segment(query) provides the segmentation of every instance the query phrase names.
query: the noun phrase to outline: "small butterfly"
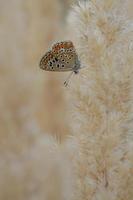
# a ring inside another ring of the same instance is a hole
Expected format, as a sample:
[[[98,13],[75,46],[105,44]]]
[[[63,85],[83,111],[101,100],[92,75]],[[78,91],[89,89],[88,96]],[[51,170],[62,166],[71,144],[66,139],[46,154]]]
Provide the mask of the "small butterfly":
[[[72,72],[64,83],[65,86],[67,86],[69,81],[70,77],[73,73],[77,74],[79,72],[80,66],[80,62],[78,58],[78,56],[74,47],[73,43],[70,41],[63,41],[65,42],[60,42],[53,45],[51,50],[46,53],[42,58],[40,62],[40,68],[47,71],[62,72],[68,71],[72,71]]]

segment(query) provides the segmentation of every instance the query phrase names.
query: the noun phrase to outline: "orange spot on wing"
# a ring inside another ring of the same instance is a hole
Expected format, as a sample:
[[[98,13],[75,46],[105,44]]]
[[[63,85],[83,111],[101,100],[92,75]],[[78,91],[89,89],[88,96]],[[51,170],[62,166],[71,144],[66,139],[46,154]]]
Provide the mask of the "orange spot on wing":
[[[58,45],[53,48],[57,51],[60,49],[60,45]]]
[[[64,42],[58,43],[54,45],[53,44],[52,51],[54,51],[58,53],[58,51],[62,48],[66,49],[73,48],[74,48],[73,43],[71,41],[68,41]]]

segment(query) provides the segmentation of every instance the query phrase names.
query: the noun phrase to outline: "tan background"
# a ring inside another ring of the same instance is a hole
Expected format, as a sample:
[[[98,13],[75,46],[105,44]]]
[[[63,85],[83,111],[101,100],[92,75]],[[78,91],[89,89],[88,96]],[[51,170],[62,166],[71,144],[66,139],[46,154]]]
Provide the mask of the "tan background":
[[[49,152],[54,143],[53,139],[47,139],[47,135],[53,135],[59,142],[65,138],[68,134],[68,126],[66,118],[66,110],[64,92],[63,82],[67,74],[57,73],[53,74],[39,69],[39,63],[41,58],[53,42],[67,38],[64,33],[65,19],[73,1],[49,0],[0,0],[0,87],[0,200],[32,200],[36,199],[40,200],[44,199],[55,200],[64,199],[63,186],[67,194],[67,188],[70,184],[66,183],[69,176],[66,160],[54,150],[55,154]],[[67,195],[70,200],[69,194]],[[66,177],[64,180],[64,174]]]
[[[63,137],[62,133],[67,134],[67,124],[65,121],[65,106],[63,93],[64,89],[62,84],[67,74],[59,73],[54,74],[47,72],[41,71],[38,66],[40,59],[53,42],[66,38],[64,33],[65,21],[66,16],[73,1],[47,0],[17,0],[9,1],[1,0],[0,3],[0,77],[0,89],[1,93],[0,98],[0,129],[1,139],[6,142],[8,136],[12,141],[12,138],[27,137],[27,135],[45,134],[45,133],[58,135],[59,137]]]

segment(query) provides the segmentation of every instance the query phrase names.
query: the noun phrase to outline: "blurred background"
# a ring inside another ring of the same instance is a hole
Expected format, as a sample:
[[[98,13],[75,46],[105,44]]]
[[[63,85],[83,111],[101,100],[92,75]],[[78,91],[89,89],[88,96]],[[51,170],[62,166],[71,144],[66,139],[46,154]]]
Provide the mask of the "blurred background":
[[[63,82],[68,73],[52,73],[43,71],[39,69],[39,62],[42,56],[54,42],[67,39],[67,35],[65,31],[66,21],[66,17],[74,1],[70,0],[14,0],[10,1],[6,0],[0,0],[0,56],[0,89],[1,93],[0,98],[0,122],[1,146],[6,144],[8,138],[11,143],[13,138],[19,140],[29,137],[29,139],[40,134],[54,134],[62,138],[67,134],[68,129],[66,119],[66,114],[64,94]]]
[[[45,157],[51,157],[40,153],[42,152],[47,152],[44,146],[40,148],[40,142],[45,134],[52,135],[60,141],[63,141],[69,133],[69,129],[67,121],[67,112],[65,96],[65,91],[63,83],[68,74],[66,73],[53,73],[42,71],[39,67],[40,60],[43,55],[54,42],[66,39],[69,39],[66,33],[66,17],[74,1],[75,0],[0,0],[0,84],[0,200],[33,199],[31,186],[26,180],[30,180],[32,184],[37,177],[35,191],[39,193],[36,199],[52,199],[52,196],[44,198],[43,193],[44,189],[38,186],[42,180],[41,178],[43,170],[49,174],[45,167],[45,163],[48,162],[51,166],[53,161],[45,161]],[[54,192],[49,192],[54,195],[55,200],[56,196]],[[59,200],[59,196],[57,194],[57,199]],[[58,181],[54,182],[58,185]],[[51,174],[54,174],[53,169]]]

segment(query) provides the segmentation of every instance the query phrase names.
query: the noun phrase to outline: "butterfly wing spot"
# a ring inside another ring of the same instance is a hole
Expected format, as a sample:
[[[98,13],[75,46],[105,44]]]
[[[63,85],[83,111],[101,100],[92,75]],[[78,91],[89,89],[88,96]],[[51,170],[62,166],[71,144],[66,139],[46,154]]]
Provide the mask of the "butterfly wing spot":
[[[65,50],[63,47],[58,51],[61,53],[63,53]]]

